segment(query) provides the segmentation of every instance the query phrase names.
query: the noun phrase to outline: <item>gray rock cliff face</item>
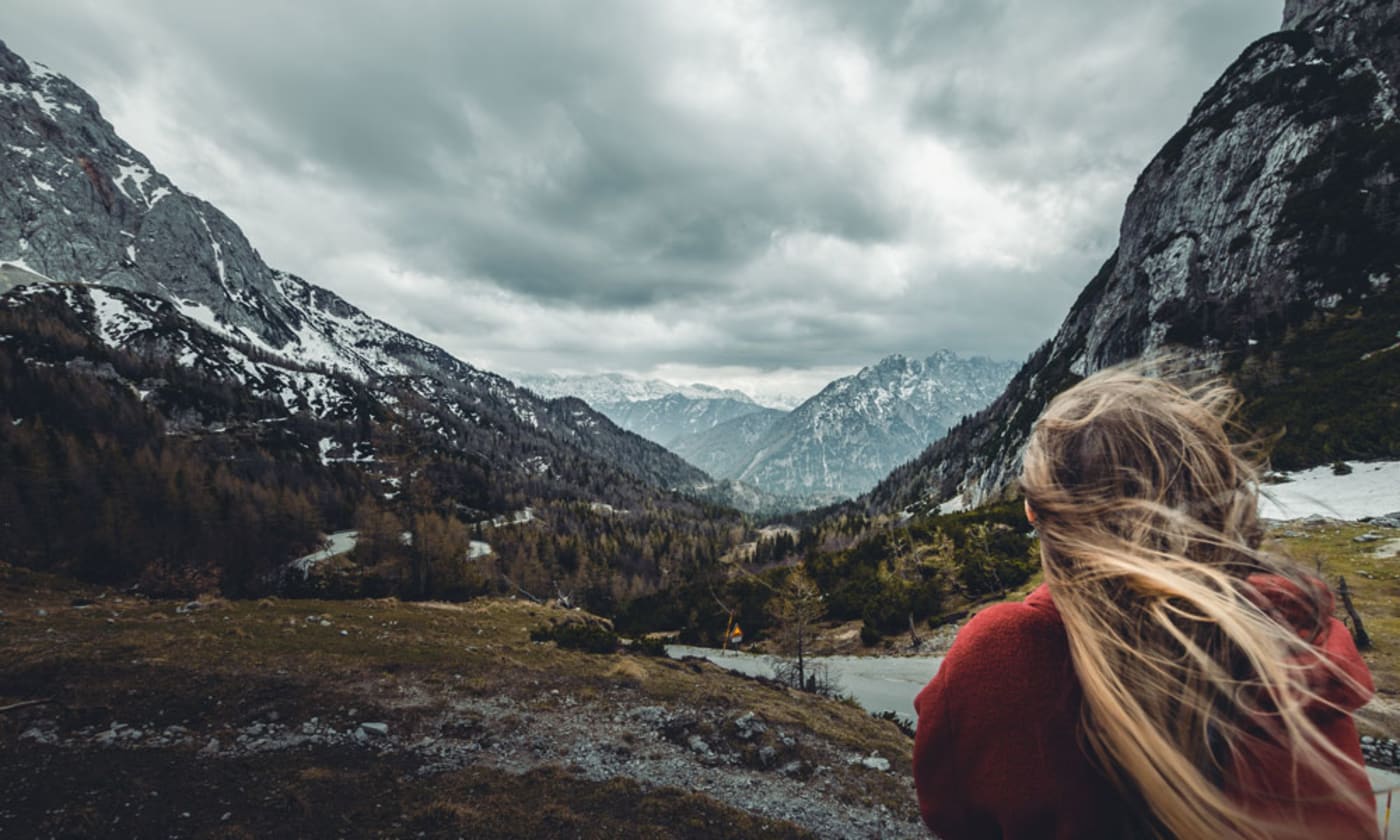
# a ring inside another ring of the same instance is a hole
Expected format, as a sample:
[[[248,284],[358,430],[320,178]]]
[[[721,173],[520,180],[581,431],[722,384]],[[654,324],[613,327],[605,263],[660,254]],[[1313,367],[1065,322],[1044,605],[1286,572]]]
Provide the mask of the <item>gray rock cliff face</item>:
[[[146,157],[119,139],[91,97],[66,78],[38,65],[32,66],[0,45],[0,159],[4,165],[0,200],[1,260],[18,261],[55,280],[92,283],[159,294],[166,299],[203,306],[228,325],[280,349],[294,341],[297,312],[283,303],[270,271],[231,220],[210,205],[184,193],[157,172]]]
[[[1400,260],[1400,133],[1396,84],[1400,5],[1393,2],[1290,0],[1285,11],[1286,30],[1252,43],[1203,96],[1185,125],[1147,165],[1125,205],[1118,248],[1076,301],[1055,336],[1032,356],[993,405],[885,479],[866,500],[875,510],[888,510],[951,499],[975,505],[996,496],[1014,482],[1030,424],[1053,395],[1092,371],[1170,346],[1189,348],[1208,362],[1263,352],[1312,315],[1356,303],[1390,286]]]

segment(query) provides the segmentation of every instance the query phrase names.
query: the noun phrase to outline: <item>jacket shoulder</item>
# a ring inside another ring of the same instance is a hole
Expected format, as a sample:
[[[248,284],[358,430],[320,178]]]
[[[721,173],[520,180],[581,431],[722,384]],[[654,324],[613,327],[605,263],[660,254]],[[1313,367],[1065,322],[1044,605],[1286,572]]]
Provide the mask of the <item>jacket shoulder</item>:
[[[1042,651],[1046,646],[1064,648],[1064,627],[1054,608],[1032,602],[1012,602],[992,605],[975,615],[958,634],[948,656],[949,660],[991,657],[999,659],[1008,656],[1019,658]]]

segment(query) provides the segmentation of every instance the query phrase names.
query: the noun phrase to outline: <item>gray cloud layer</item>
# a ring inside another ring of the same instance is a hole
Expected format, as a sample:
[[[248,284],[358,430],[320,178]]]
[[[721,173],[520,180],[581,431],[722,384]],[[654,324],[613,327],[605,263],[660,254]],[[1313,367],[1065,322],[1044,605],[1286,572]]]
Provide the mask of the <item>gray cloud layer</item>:
[[[773,370],[853,368],[891,352],[923,353],[942,347],[1017,358],[1050,335],[1075,295],[1112,248],[1118,216],[1133,178],[1213,79],[1248,42],[1278,26],[1278,0],[1044,3],[1031,0],[728,3],[578,2],[373,4],[320,0],[204,3],[11,0],[0,13],[0,35],[18,52],[67,74],[94,93],[119,131],[179,183],[228,210],[268,258],[478,363],[498,368],[671,370],[735,383]]]

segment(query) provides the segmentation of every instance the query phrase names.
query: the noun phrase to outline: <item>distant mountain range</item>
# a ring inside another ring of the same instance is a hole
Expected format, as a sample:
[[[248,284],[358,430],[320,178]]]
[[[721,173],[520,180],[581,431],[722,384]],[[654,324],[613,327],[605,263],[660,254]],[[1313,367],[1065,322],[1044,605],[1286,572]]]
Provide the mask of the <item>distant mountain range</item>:
[[[414,514],[426,499],[469,522],[535,504],[570,549],[617,545],[615,519],[598,526],[594,508],[656,516],[637,530],[626,590],[651,592],[667,569],[720,556],[740,520],[733,507],[767,513],[854,496],[867,514],[979,504],[1009,492],[1031,423],[1052,396],[1094,370],[1173,346],[1237,381],[1246,398],[1245,420],[1278,438],[1274,463],[1292,469],[1343,459],[1400,457],[1400,178],[1400,7],[1366,0],[1288,0],[1283,31],[1256,41],[1231,65],[1142,173],[1126,205],[1117,248],[1071,308],[1057,333],[1020,366],[940,351],[922,360],[893,355],[829,385],[790,411],[764,406],[738,391],[625,377],[525,377],[522,387],[370,316],[325,288],[267,266],[227,215],[175,186],[114,132],[89,96],[65,78],[0,48],[0,519],[23,531],[29,550],[60,557],[71,530],[54,518],[78,491],[119,504],[113,477],[61,470],[130,452],[155,476],[168,456],[223,465],[191,487],[281,487],[313,508],[276,548],[288,549],[321,524],[342,526],[359,501]],[[521,549],[520,564],[542,574],[551,554],[533,543]],[[14,529],[0,545],[15,552]]]
[[[664,446],[671,447],[677,440],[704,432],[729,420],[766,409],[742,392],[703,384],[676,385],[660,380],[638,378],[619,373],[589,375],[519,374],[516,381],[539,394],[550,397],[570,396],[582,399],[623,428]]]
[[[1015,369],[1014,364],[942,351],[922,360],[893,355],[848,377],[840,378],[789,412],[760,406],[743,394],[702,385],[676,386],[614,374],[586,377],[521,377],[521,381],[545,393],[567,393],[584,399],[622,427],[664,445],[716,478],[729,479],[778,495],[803,498],[816,505],[854,496],[871,488],[894,467],[914,457],[958,420],[982,408],[1001,391]]]
[[[678,395],[697,400],[723,399],[745,404],[757,404],[749,395],[734,389],[724,389],[701,383],[679,385],[656,379],[646,379],[621,373],[582,374],[578,375],[519,373],[512,375],[515,381],[542,396],[553,398],[564,396],[576,397],[595,406],[642,402]]]
[[[946,350],[920,360],[894,354],[848,377],[837,380],[787,414],[769,412],[746,415],[674,443],[672,449],[717,477],[730,478],[771,492],[833,500],[866,492],[898,465],[914,457],[960,419],[981,409],[1000,393],[1017,366],[980,357],[964,358]]]

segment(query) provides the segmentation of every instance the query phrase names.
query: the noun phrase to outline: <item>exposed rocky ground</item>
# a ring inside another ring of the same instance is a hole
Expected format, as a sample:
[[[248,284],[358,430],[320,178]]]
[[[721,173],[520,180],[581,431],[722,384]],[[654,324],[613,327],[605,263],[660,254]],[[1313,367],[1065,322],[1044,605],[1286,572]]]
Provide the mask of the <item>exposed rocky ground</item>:
[[[19,836],[273,836],[330,835],[615,836],[618,826],[656,836],[922,837],[909,776],[910,741],[893,726],[853,707],[728,674],[710,665],[620,654],[587,654],[529,640],[529,631],[567,613],[509,601],[479,601],[463,606],[367,602],[161,602],[73,586],[0,566],[0,600],[7,653],[0,674],[0,780],[8,794],[0,804],[0,834]]]

